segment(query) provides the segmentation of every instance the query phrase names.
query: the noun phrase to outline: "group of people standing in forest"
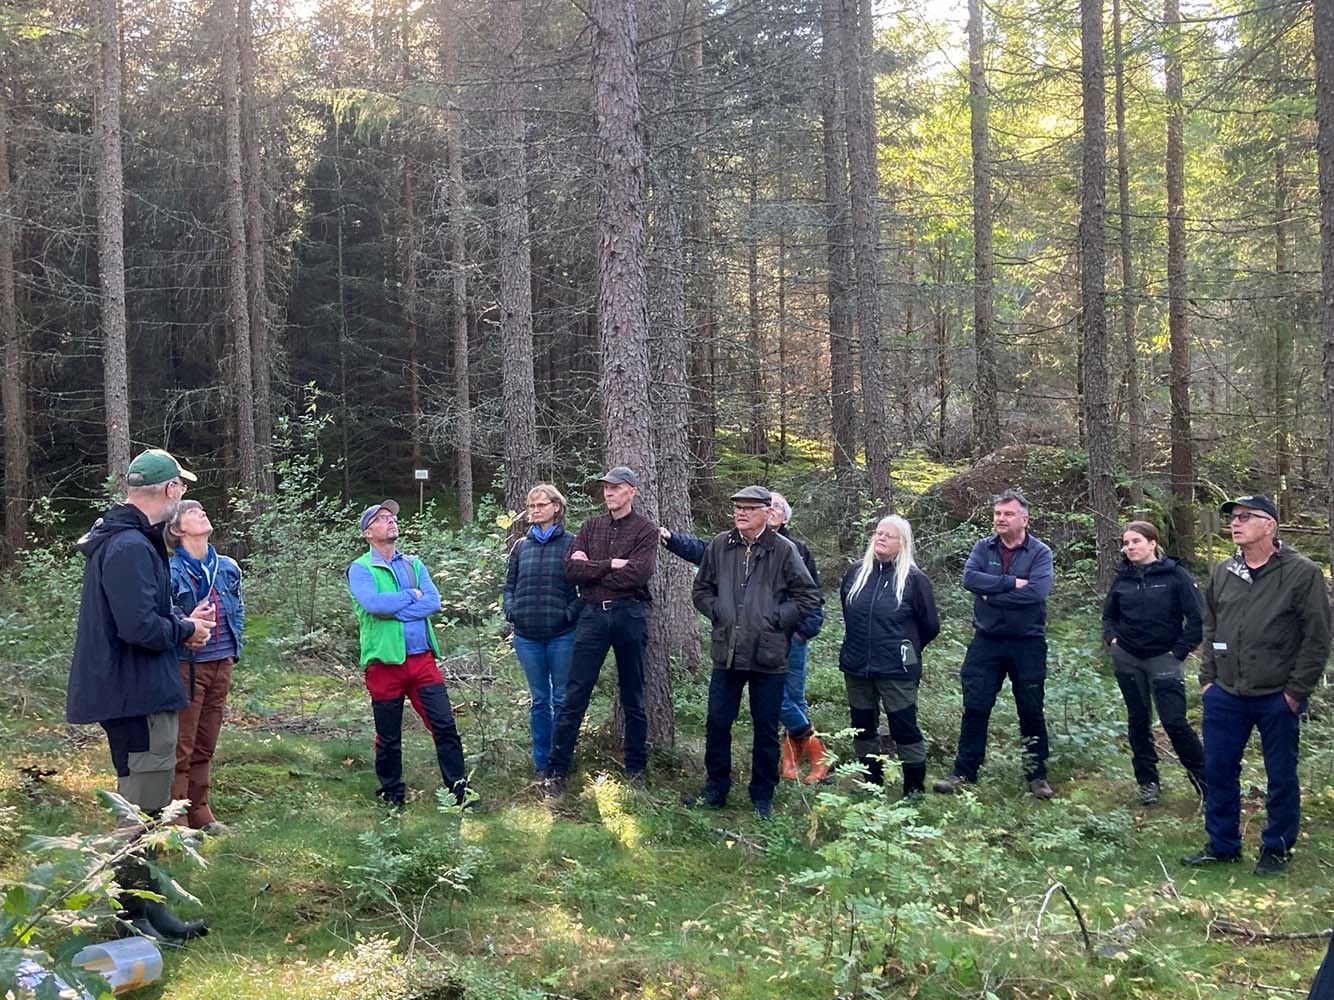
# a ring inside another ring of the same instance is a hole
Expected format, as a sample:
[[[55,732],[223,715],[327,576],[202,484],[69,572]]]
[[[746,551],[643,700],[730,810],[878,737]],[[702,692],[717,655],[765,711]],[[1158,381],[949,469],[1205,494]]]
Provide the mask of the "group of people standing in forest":
[[[780,779],[823,781],[831,760],[809,716],[805,695],[807,645],[824,627],[823,594],[811,552],[788,531],[793,508],[782,495],[753,484],[732,494],[733,528],[707,540],[655,525],[634,509],[640,482],[634,470],[618,465],[593,482],[607,509],[572,534],[565,528],[566,498],[553,484],[538,484],[527,493],[527,530],[510,549],[501,605],[531,694],[532,761],[549,799],[565,797],[580,728],[608,650],[615,654],[628,784],[646,787],[648,755],[644,670],[652,579],[660,547],[699,566],[692,589],[693,605],[711,622],[704,784],[685,805],[722,809],[732,785],[731,732],[746,692],[753,725],[749,797],[757,816],[768,818]],[[1161,552],[1154,524],[1133,520],[1122,530],[1123,559],[1103,609],[1103,633],[1127,707],[1129,741],[1142,804],[1158,801],[1160,776],[1151,723],[1154,707],[1193,787],[1203,798],[1207,844],[1181,861],[1192,867],[1240,859],[1240,762],[1253,728],[1259,728],[1269,789],[1257,874],[1283,872],[1297,837],[1301,799],[1297,775],[1299,718],[1330,654],[1330,606],[1320,569],[1277,538],[1278,510],[1268,497],[1249,494],[1221,505],[1237,550],[1214,570],[1203,600],[1189,570]],[[213,527],[200,503],[181,499],[195,477],[166,452],[153,448],[130,463],[126,501],[109,509],[78,544],[87,559],[67,704],[68,721],[103,726],[122,796],[151,815],[178,798],[190,801],[179,821],[210,836],[228,832],[209,809],[209,773],[233,666],[242,651],[245,616],[239,567],[208,544]],[[1045,715],[1046,607],[1054,579],[1051,549],[1028,530],[1029,504],[1020,492],[1006,489],[993,500],[993,532],[973,545],[961,581],[973,598],[973,635],[960,671],[964,707],[953,768],[932,787],[947,795],[977,782],[995,699],[1008,677],[1018,714],[1028,792],[1051,799]],[[442,602],[423,560],[398,551],[398,502],[387,498],[362,510],[357,523],[368,550],[348,567],[347,582],[359,624],[360,661],[372,706],[378,795],[394,805],[405,803],[400,737],[404,702],[410,702],[432,734],[445,787],[462,809],[476,806],[430,620]],[[927,743],[916,718],[924,651],[941,630],[931,582],[915,561],[912,526],[892,514],[877,521],[861,559],[849,566],[838,588],[845,626],[838,657],[864,782],[881,786],[885,778],[879,730],[882,709],[900,766],[905,797],[925,794]],[[142,933],[175,943],[207,932],[204,921],[185,921],[135,891],[158,891],[150,860],[140,854],[117,871],[123,917]],[[1202,641],[1203,742],[1187,720],[1184,660]]]

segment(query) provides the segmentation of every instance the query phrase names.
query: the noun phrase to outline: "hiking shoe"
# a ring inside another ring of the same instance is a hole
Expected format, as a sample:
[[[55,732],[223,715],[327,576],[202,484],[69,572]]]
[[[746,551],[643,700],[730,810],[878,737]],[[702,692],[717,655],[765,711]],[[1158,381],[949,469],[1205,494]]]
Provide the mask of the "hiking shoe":
[[[1141,803],[1146,806],[1153,805],[1159,802],[1160,796],[1160,787],[1158,783],[1154,782],[1147,782],[1139,786],[1139,795]]]
[[[626,773],[626,782],[629,788],[638,791],[646,791],[648,788],[648,782],[646,772],[642,770],[637,771],[631,771]]]
[[[213,820],[200,828],[200,832],[206,836],[211,837],[222,837],[231,833],[231,829],[225,824],[217,820]]]
[[[1283,874],[1291,857],[1290,853],[1276,850],[1267,847],[1263,847],[1260,853],[1253,871],[1255,875],[1266,876]]]
[[[1223,863],[1233,863],[1241,860],[1241,852],[1239,851],[1229,854],[1219,854],[1214,852],[1211,846],[1207,845],[1198,851],[1180,859],[1181,865],[1189,867],[1203,867]]]
[[[752,803],[753,810],[756,816],[761,820],[767,821],[772,817],[772,802],[769,800],[761,800]]]
[[[1031,794],[1036,798],[1046,800],[1055,797],[1055,791],[1045,778],[1036,778],[1028,781],[1028,787]]]
[[[944,794],[952,794],[963,788],[966,785],[974,783],[964,776],[956,774],[952,774],[934,782],[932,787],[934,792]]]
[[[698,794],[683,796],[681,800],[683,806],[689,809],[702,809],[721,810],[725,804],[725,800],[720,800],[701,790]]]
[[[544,794],[549,801],[556,803],[564,799],[566,792],[566,776],[562,774],[549,773],[543,784]]]

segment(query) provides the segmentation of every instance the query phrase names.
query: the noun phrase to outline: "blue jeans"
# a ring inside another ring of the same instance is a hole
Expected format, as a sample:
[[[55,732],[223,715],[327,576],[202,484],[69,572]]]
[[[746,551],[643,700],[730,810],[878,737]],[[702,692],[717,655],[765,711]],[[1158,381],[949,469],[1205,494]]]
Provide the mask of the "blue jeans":
[[[549,762],[555,720],[564,702],[574,641],[574,629],[547,640],[533,640],[514,634],[513,641],[516,656],[525,674],[531,697],[530,724],[534,765],[538,770],[546,770]]]
[[[795,633],[791,639],[787,671],[780,713],[781,724],[790,736],[806,736],[812,727],[807,714],[807,703],[805,697],[808,641]]]
[[[1267,779],[1267,824],[1261,836],[1262,846],[1282,853],[1291,850],[1297,838],[1300,815],[1300,789],[1297,772],[1299,737],[1299,717],[1290,710],[1282,693],[1249,697],[1233,695],[1214,683],[1202,697],[1206,791],[1205,826],[1213,852],[1226,856],[1240,852],[1240,778],[1243,755],[1253,727],[1260,730],[1263,758]]]

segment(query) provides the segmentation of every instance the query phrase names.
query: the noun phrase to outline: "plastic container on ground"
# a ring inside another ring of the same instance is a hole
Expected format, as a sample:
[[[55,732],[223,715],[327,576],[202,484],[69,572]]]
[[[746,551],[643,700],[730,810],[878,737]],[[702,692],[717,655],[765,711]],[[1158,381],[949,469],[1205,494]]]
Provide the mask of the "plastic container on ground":
[[[74,956],[73,963],[87,970],[99,973],[106,979],[116,995],[156,982],[163,975],[163,961],[161,953],[153,941],[143,937],[134,936],[87,946]]]

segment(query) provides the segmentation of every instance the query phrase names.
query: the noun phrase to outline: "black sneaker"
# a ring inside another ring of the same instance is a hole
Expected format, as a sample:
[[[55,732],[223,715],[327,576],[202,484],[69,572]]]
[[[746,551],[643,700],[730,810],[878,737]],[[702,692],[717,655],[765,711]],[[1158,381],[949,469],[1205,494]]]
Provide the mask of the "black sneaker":
[[[1147,782],[1139,785],[1139,795],[1141,803],[1146,806],[1153,805],[1159,802],[1160,796],[1160,785],[1156,782]]]
[[[761,800],[752,803],[753,810],[756,816],[761,820],[769,820],[772,815],[772,802],[769,800]]]
[[[543,790],[547,799],[553,802],[559,802],[564,799],[566,792],[566,776],[562,774],[549,773],[543,784]]]
[[[1234,863],[1242,859],[1240,851],[1229,854],[1219,854],[1214,852],[1210,846],[1207,845],[1198,851],[1179,860],[1181,864],[1188,867],[1202,867],[1224,863]]]
[[[951,774],[936,781],[932,787],[934,792],[942,794],[953,794],[967,785],[972,783],[969,779],[961,775],[955,774]]]
[[[1283,874],[1291,857],[1290,853],[1276,850],[1263,846],[1253,870],[1255,875],[1266,876]]]
[[[704,790],[697,794],[683,796],[681,801],[683,806],[690,809],[702,809],[721,810],[725,805],[725,800],[720,800],[708,794]]]

